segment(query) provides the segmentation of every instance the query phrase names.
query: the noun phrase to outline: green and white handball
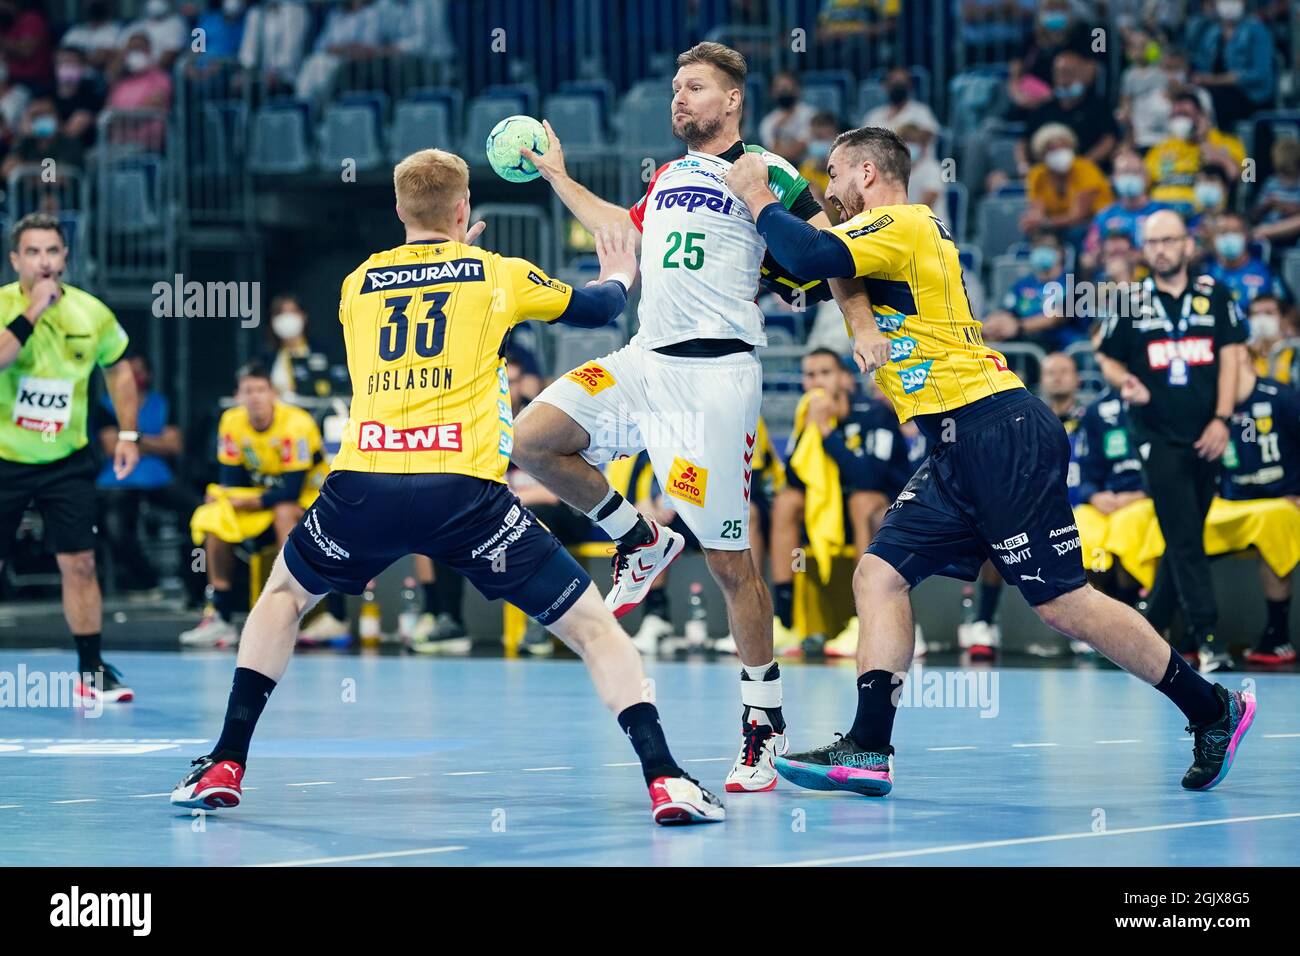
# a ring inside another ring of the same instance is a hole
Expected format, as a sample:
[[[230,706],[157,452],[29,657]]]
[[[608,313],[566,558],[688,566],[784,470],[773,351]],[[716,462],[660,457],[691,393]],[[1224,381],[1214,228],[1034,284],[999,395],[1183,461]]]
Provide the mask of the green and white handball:
[[[519,183],[536,179],[540,174],[533,163],[521,155],[520,149],[527,148],[538,154],[545,153],[549,147],[549,139],[543,126],[538,120],[526,115],[514,115],[502,119],[492,130],[486,140],[486,154],[488,162],[497,174],[508,181]]]

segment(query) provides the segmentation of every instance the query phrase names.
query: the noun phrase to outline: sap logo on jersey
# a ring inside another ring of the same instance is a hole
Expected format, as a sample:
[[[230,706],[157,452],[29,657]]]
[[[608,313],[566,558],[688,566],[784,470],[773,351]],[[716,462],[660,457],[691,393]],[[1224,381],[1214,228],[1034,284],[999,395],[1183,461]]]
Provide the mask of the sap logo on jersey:
[[[933,361],[932,359],[908,368],[899,370],[899,376],[905,394],[910,394],[923,388],[927,383]]]
[[[700,506],[704,505],[706,497],[708,469],[694,464],[679,457],[675,457],[667,480],[667,493],[675,498]]]
[[[358,450],[365,452],[381,452],[462,451],[461,426],[460,422],[396,429],[376,421],[368,421],[361,424],[359,433]]]
[[[1180,359],[1190,365],[1206,365],[1213,364],[1215,360],[1213,340],[1207,337],[1191,337],[1178,340],[1165,339],[1153,341],[1147,344],[1148,365],[1154,370],[1168,368],[1174,359]]]
[[[655,194],[655,208],[659,210],[680,208],[689,213],[701,207],[725,214],[730,214],[734,205],[733,200],[718,190],[695,186],[681,186],[662,190]]]
[[[445,262],[414,265],[407,267],[381,267],[367,270],[362,293],[388,289],[412,288],[450,282],[475,281],[484,281],[483,260],[471,258],[462,258]]]
[[[911,356],[918,344],[917,340],[908,336],[903,336],[890,341],[890,350],[889,361],[894,362],[905,360]]]
[[[594,362],[590,362],[567,373],[565,377],[578,383],[591,397],[617,383],[614,377],[602,366]]]

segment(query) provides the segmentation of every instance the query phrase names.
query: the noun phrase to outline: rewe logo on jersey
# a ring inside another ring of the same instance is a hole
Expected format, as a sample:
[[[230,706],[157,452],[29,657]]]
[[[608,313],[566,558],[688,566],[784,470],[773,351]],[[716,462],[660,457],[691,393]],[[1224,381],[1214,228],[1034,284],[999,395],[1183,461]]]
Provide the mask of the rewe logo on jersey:
[[[1169,339],[1152,341],[1147,344],[1148,363],[1151,369],[1167,369],[1174,359],[1180,359],[1190,365],[1207,365],[1215,363],[1215,356],[1212,339],[1208,337],[1190,337],[1179,340]]]
[[[602,366],[594,362],[590,362],[567,373],[565,377],[577,382],[592,396],[616,384],[614,377]]]
[[[361,424],[359,432],[358,447],[360,451],[380,452],[389,451],[407,452],[430,451],[462,451],[461,422],[413,427],[405,429],[395,429],[380,422],[368,421]]]
[[[669,495],[692,504],[703,506],[706,498],[708,469],[694,464],[679,457],[675,457],[668,478],[666,490]]]
[[[484,281],[483,261],[475,258],[462,258],[454,260],[401,267],[384,267],[368,269],[365,275],[362,293],[388,289],[411,288],[449,282],[474,281]]]

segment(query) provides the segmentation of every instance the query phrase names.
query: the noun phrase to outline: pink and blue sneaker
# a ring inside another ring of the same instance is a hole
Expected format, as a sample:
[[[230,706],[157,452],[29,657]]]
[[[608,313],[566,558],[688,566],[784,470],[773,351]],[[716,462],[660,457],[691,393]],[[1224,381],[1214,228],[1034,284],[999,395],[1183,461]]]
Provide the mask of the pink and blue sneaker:
[[[883,751],[863,749],[849,736],[836,733],[837,741],[807,752],[774,757],[775,768],[782,777],[803,788],[822,791],[848,791],[867,796],[885,796],[892,790],[892,746]]]
[[[1251,693],[1229,691],[1221,685],[1216,684],[1213,689],[1224,705],[1224,713],[1219,719],[1198,728],[1188,727],[1187,731],[1194,735],[1193,762],[1182,779],[1182,786],[1189,790],[1210,790],[1222,781],[1231,767],[1241,742],[1253,723],[1257,709],[1255,698]]]

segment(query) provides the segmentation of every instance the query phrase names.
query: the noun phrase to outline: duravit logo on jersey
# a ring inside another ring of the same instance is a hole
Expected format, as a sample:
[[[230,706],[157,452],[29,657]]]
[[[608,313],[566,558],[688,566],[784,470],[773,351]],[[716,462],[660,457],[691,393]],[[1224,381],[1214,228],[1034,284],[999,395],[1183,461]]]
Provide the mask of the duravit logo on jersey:
[[[890,341],[890,350],[889,361],[896,362],[905,360],[911,356],[918,344],[917,340],[908,336],[903,336]]]
[[[419,287],[449,282],[484,281],[483,260],[471,258],[463,258],[445,262],[373,268],[366,271],[362,292]]]
[[[722,191],[700,186],[681,186],[662,190],[655,195],[655,209],[660,210],[679,208],[688,213],[693,212],[702,207],[729,215],[734,204],[732,199],[724,195]]]
[[[932,358],[909,368],[899,369],[898,373],[905,394],[910,394],[923,388],[927,383],[933,361]]]

